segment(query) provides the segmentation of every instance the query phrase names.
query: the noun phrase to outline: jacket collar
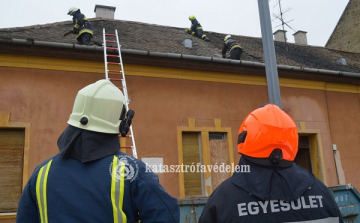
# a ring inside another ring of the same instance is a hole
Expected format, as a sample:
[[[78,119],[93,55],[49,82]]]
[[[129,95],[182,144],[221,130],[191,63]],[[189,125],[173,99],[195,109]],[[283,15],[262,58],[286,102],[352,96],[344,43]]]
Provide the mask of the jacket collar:
[[[234,173],[231,180],[234,184],[241,188],[250,194],[255,196],[263,200],[296,200],[315,183],[315,179],[314,175],[305,169],[293,163],[292,167],[285,168],[281,168],[262,166],[251,162],[243,157],[241,157],[238,165],[248,165],[251,171],[246,173],[236,172]]]
[[[115,154],[119,151],[120,147],[119,139],[117,134],[111,134],[95,132],[81,129],[69,125],[64,131],[59,138],[57,142],[61,157],[66,159],[69,158],[75,159],[81,162],[87,162],[103,158],[107,156]]]

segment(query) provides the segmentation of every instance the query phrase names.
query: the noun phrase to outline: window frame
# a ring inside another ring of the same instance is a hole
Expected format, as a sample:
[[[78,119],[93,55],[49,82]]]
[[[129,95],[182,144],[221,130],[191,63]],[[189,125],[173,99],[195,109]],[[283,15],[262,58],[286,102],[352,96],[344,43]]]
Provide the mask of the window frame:
[[[221,119],[209,119],[214,121],[214,126],[210,127],[196,127],[195,122],[196,124],[196,118],[188,118],[188,126],[177,126],[178,150],[178,164],[182,164],[183,162],[182,132],[195,132],[199,133],[201,140],[201,154],[202,158],[201,163],[206,165],[210,164],[209,137],[209,133],[221,133],[225,134],[227,142],[229,157],[229,163],[232,164],[234,163],[234,154],[232,138],[232,132],[230,127],[221,127]],[[207,172],[202,174],[205,191],[204,196],[210,196],[212,191],[211,178],[211,173]],[[179,182],[180,194],[179,198],[185,198],[184,173],[180,172],[179,175]]]
[[[29,178],[28,163],[29,159],[30,139],[30,123],[22,122],[16,122],[10,121],[10,113],[4,112],[0,112],[0,128],[5,129],[9,129],[13,128],[18,129],[24,129],[25,133],[24,138],[23,162],[22,177],[22,186],[21,184],[22,191],[25,186]],[[16,212],[11,212],[7,213],[0,213],[0,219],[15,219],[16,217]]]
[[[316,178],[323,182],[327,187],[327,183],[326,168],[325,170],[324,155],[322,145],[321,135],[321,131],[318,129],[307,129],[306,126],[305,122],[300,122],[300,127],[298,131],[299,136],[306,136],[309,138],[310,152],[310,159],[312,168],[312,172]]]

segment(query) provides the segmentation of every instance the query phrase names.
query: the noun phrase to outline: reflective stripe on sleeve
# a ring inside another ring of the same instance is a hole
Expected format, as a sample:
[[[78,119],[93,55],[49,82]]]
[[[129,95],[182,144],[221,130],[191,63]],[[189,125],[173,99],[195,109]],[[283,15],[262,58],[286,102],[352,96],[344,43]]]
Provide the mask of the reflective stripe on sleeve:
[[[124,173],[125,175],[125,165],[124,163],[119,161],[119,159],[115,156],[114,155],[112,164],[111,191],[111,198],[113,209],[113,211],[114,223],[126,223],[127,221],[126,216],[122,209],[123,207],[124,190],[125,182]]]
[[[37,201],[39,209],[41,223],[48,223],[47,208],[47,182],[48,175],[52,160],[50,160],[47,164],[42,167],[41,168],[38,174],[36,184],[36,193]]]

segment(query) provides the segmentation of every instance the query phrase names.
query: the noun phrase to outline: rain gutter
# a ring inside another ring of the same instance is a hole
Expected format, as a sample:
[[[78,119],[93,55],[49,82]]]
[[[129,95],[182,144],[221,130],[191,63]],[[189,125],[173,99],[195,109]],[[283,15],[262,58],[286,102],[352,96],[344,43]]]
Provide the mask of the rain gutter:
[[[121,52],[127,54],[139,55],[157,57],[170,58],[190,60],[212,62],[218,63],[233,64],[240,64],[246,66],[261,67],[265,67],[265,63],[253,62],[252,61],[234,60],[216,57],[197,56],[193,55],[170,53],[165,53],[145,51],[141,50],[125,49],[121,49]],[[87,46],[75,44],[63,43],[40,41],[29,39],[4,38],[0,38],[0,42],[7,43],[11,43],[23,45],[29,45],[45,47],[50,47],[70,49],[86,50],[95,51],[103,51],[103,47],[99,46]],[[327,74],[339,76],[360,77],[360,73],[349,72],[320,69],[308,68],[292,66],[284,65],[277,65],[277,68],[282,70],[299,71],[312,73]]]

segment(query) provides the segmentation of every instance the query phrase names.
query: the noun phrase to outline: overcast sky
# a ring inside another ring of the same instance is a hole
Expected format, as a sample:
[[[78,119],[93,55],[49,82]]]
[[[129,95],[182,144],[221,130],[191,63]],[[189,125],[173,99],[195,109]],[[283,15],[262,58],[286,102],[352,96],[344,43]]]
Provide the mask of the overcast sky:
[[[1,0],[0,15],[0,28],[18,27],[66,21],[72,19],[67,14],[68,8],[74,6],[80,8],[82,12],[87,18],[91,18],[95,17],[94,9],[96,4],[111,6],[116,7],[115,15],[115,19],[132,21],[186,28],[190,26],[188,15],[195,15],[205,31],[211,31],[226,34],[231,34],[255,37],[261,37],[261,33],[257,0],[125,0],[79,0],[75,1],[65,0]],[[291,21],[287,24],[293,29],[286,27],[288,42],[294,42],[293,34],[298,30],[307,31],[308,45],[324,46],[329,38],[345,8],[349,0],[281,0],[281,8],[284,13],[283,16],[285,21]],[[270,13],[272,16],[273,32],[279,29],[282,29],[280,20],[276,19],[273,14],[280,16],[278,0],[269,0]]]

